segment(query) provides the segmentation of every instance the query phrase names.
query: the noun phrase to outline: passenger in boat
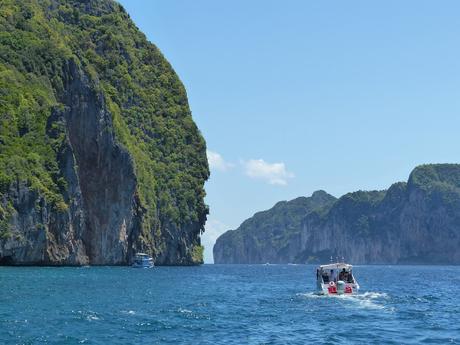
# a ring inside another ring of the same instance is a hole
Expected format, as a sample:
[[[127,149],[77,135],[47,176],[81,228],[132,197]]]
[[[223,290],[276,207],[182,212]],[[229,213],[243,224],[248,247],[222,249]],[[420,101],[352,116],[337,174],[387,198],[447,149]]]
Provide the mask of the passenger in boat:
[[[353,278],[353,276],[351,272],[348,272],[348,277],[346,282],[351,284],[354,283]]]
[[[349,276],[348,272],[346,272],[345,268],[343,268],[339,275],[339,280],[346,281],[348,280],[348,274]]]
[[[322,278],[324,283],[329,283],[329,277],[326,272],[323,272],[322,274]]]
[[[336,282],[336,278],[337,278],[334,270],[331,269],[330,272],[330,281],[332,281]]]

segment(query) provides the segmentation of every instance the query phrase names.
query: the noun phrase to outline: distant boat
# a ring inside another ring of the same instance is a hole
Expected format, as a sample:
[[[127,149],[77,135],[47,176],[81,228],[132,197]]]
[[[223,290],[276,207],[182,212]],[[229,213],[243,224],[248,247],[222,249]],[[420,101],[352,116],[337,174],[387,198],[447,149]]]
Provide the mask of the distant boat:
[[[317,283],[317,289],[320,294],[352,294],[357,293],[359,289],[359,285],[353,275],[352,269],[352,265],[344,263],[332,263],[325,265],[320,265],[317,269],[316,273]]]
[[[142,253],[136,253],[133,264],[132,265],[133,268],[153,268],[154,266],[153,260],[148,254]]]

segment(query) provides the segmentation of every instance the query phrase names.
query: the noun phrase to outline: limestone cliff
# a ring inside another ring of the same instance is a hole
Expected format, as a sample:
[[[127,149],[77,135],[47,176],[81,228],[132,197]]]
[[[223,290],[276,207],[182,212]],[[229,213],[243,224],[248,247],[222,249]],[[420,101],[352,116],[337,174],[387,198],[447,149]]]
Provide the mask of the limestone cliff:
[[[281,201],[269,210],[257,213],[251,218],[242,223],[238,229],[228,231],[218,238],[213,249],[215,263],[284,263],[295,262],[300,251],[301,227],[302,221],[306,215],[314,211],[330,207],[337,199],[323,191],[317,191],[310,197],[300,197],[290,201]]]
[[[278,256],[266,255],[264,250],[259,250],[262,246],[243,247],[240,243],[245,243],[248,237],[264,238],[265,235],[254,231],[250,237],[248,229],[243,230],[239,229],[230,236],[226,233],[219,238],[214,249],[216,263],[300,262],[328,262],[331,256],[342,258],[352,263],[397,264],[405,263],[418,264],[424,263],[437,264],[460,264],[460,169],[460,165],[452,164],[420,165],[412,171],[407,183],[395,183],[387,191],[357,192],[346,194],[326,208],[319,208],[306,214],[294,232],[300,234],[284,245],[292,250],[289,255]],[[285,226],[280,232],[293,232]],[[237,237],[244,239],[239,241],[233,241]],[[283,234],[287,239],[290,234]]]
[[[169,64],[154,45],[148,42],[119,4],[110,0],[28,0],[24,1],[4,0],[0,9],[0,264],[72,265],[95,264],[128,264],[137,250],[147,252],[155,258],[156,264],[180,265],[198,264],[202,262],[200,239],[208,210],[203,200],[205,194],[203,186],[209,174],[204,141],[192,119],[184,88]]]

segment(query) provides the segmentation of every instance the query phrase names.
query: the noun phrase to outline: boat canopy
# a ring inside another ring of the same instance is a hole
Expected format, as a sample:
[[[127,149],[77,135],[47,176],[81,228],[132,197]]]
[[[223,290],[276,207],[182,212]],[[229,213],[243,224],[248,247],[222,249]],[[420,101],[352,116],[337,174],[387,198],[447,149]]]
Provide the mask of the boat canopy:
[[[319,268],[321,270],[331,270],[336,269],[341,270],[343,269],[350,270],[352,269],[352,265],[344,263],[330,263],[332,264],[320,265]]]

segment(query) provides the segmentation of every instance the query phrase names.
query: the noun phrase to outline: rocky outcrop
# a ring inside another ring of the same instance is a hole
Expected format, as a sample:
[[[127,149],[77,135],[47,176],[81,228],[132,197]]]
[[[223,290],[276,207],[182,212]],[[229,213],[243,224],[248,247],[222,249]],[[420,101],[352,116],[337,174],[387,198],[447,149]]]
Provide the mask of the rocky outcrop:
[[[188,265],[202,263],[200,240],[207,214],[203,186],[209,174],[204,141],[192,120],[183,86],[161,54],[134,26],[122,7],[110,0],[71,1],[67,4],[52,0],[48,5],[38,1],[24,3],[11,1],[6,4],[13,16],[0,20],[0,28],[20,42],[26,31],[37,46],[33,54],[16,55],[16,47],[0,41],[0,51],[7,52],[0,61],[0,70],[13,74],[15,81],[4,86],[4,92],[28,99],[26,116],[3,101],[1,109],[5,114],[0,131],[0,264],[29,265],[129,265],[136,251],[144,251],[153,256],[157,265]],[[42,40],[41,28],[50,36]]]
[[[358,264],[370,263],[375,264],[420,264],[424,263],[437,264],[460,264],[460,172],[460,164],[419,165],[411,174],[407,183],[396,183],[385,191],[365,192],[361,191],[347,194],[335,201],[331,207],[315,210],[307,214],[300,223],[299,234],[289,246],[294,249],[287,261],[285,257],[264,257],[264,253],[260,252],[260,260],[254,260],[250,257],[244,257],[237,262],[233,258],[232,253],[241,251],[241,244],[229,240],[227,233],[217,240],[215,251],[216,263],[244,263],[272,262],[289,262],[306,263],[328,262],[331,258],[343,258],[347,261]],[[238,237],[246,237],[247,230],[239,232]],[[245,250],[257,250],[257,246]],[[227,256],[221,249],[226,248]]]
[[[238,229],[228,231],[218,238],[213,249],[214,263],[280,263],[297,262],[297,256],[301,250],[300,242],[301,236],[301,223],[305,216],[313,211],[328,208],[335,202],[336,198],[323,191],[316,191],[309,197],[300,197],[290,201],[281,201],[269,210],[257,213],[251,218],[242,223]]]
[[[67,137],[69,154],[74,157],[73,171],[69,174],[77,177],[78,185],[70,186],[70,190],[75,190],[82,199],[82,208],[76,208],[77,213],[83,208],[86,222],[81,235],[82,242],[86,244],[86,251],[91,260],[91,264],[123,264],[133,253],[133,238],[137,238],[136,229],[132,225],[139,224],[139,220],[135,221],[135,213],[139,206],[135,197],[136,185],[136,179],[132,159],[128,152],[115,138],[111,115],[106,106],[103,95],[94,90],[87,76],[78,68],[74,62],[70,61],[64,72],[64,94],[61,99],[65,109],[59,111],[55,110],[51,120],[62,121],[65,125]],[[74,180],[69,176],[67,180]]]

